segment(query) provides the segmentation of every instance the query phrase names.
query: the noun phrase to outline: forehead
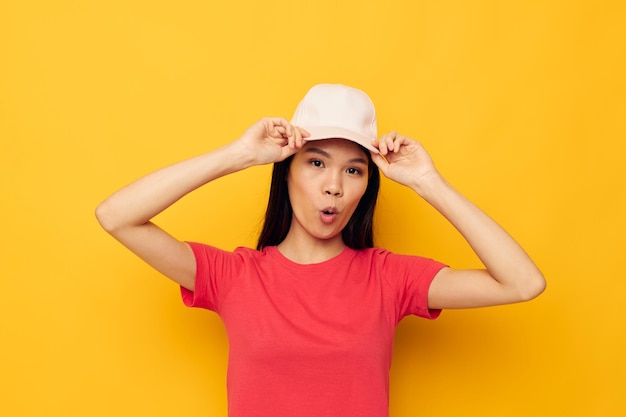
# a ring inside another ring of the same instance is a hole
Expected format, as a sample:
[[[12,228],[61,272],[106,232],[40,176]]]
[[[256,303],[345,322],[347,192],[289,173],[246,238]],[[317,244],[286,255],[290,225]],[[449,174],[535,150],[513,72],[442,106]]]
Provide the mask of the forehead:
[[[317,149],[325,152],[332,156],[335,154],[340,155],[346,155],[351,158],[367,156],[368,152],[359,145],[349,140],[338,138],[332,138],[330,139],[326,139],[309,141],[305,143],[299,154],[306,153],[307,150]]]

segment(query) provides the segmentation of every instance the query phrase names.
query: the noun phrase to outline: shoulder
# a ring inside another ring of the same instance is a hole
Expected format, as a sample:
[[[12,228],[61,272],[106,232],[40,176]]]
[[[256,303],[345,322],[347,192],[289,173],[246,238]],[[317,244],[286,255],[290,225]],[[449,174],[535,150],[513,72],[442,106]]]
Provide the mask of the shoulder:
[[[368,263],[371,271],[376,273],[384,280],[390,282],[399,282],[417,280],[425,280],[430,281],[439,271],[448,265],[430,258],[422,256],[405,254],[400,254],[381,248],[369,248],[357,251],[356,258],[360,258],[362,262]]]
[[[355,251],[358,258],[372,260],[370,261],[378,264],[390,266],[408,264],[412,265],[421,264],[439,263],[439,262],[427,257],[417,255],[405,254],[401,254],[393,252],[384,248],[374,247]]]
[[[197,261],[208,260],[234,262],[250,262],[261,258],[265,256],[265,253],[248,247],[238,247],[233,250],[226,250],[208,244],[196,242],[186,242],[192,250],[195,256]]]

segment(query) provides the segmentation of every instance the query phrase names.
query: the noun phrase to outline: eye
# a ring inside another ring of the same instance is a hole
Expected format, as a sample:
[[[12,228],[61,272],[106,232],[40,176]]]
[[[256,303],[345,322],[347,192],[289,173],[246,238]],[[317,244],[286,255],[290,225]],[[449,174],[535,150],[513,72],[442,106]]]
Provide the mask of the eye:
[[[351,167],[346,170],[346,171],[348,174],[357,175],[361,174],[361,170],[357,168]]]
[[[324,165],[322,161],[315,159],[311,160],[310,161],[310,162],[313,166],[318,167],[323,167]]]

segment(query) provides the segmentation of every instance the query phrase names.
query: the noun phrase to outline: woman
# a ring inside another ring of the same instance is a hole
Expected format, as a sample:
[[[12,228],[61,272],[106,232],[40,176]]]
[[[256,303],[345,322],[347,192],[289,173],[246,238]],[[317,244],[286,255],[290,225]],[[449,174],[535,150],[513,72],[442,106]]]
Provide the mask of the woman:
[[[300,103],[291,123],[281,118],[266,118],[254,124],[238,140],[211,152],[154,172],[113,194],[97,208],[97,219],[110,234],[156,269],[180,285],[185,304],[217,311],[225,324],[229,340],[228,398],[230,416],[363,416],[382,417],[388,415],[389,371],[395,326],[408,313],[432,319],[444,308],[470,308],[526,301],[538,296],[545,288],[544,277],[522,248],[498,225],[445,181],[422,146],[417,142],[393,132],[377,138],[375,110],[371,101],[363,91],[341,85],[324,84],[313,87]],[[151,222],[152,218],[186,194],[215,179],[255,165],[275,163],[265,223],[256,249],[240,248],[231,253],[203,244],[179,241]],[[457,228],[484,264],[484,270],[457,270],[432,260],[414,256],[398,255],[373,247],[372,221],[379,183],[379,170],[387,177],[414,190]]]

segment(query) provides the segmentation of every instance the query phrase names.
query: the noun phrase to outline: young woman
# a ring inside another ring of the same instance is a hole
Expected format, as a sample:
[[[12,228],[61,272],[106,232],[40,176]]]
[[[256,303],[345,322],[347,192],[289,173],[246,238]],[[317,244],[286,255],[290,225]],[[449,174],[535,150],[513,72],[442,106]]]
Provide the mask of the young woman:
[[[214,310],[224,322],[229,338],[228,396],[230,417],[359,416],[383,417],[388,415],[389,374],[394,330],[399,321],[409,313],[433,320],[442,309],[479,307],[526,301],[538,296],[545,288],[544,277],[522,248],[498,225],[445,181],[420,143],[393,132],[377,138],[375,111],[370,99],[362,91],[342,85],[323,84],[313,87],[301,102],[291,123],[281,118],[265,118],[254,124],[238,139],[222,148],[165,168],[137,180],[109,197],[97,209],[97,218],[106,231],[155,268],[180,285],[185,304]],[[256,249],[239,248],[231,253],[205,244],[178,241],[150,221],[153,217],[188,193],[216,179],[251,166],[275,163],[265,223]],[[454,225],[471,246],[486,267],[481,270],[458,270],[419,256],[398,255],[373,246],[372,222],[379,184],[379,171],[389,178],[414,190]]]

